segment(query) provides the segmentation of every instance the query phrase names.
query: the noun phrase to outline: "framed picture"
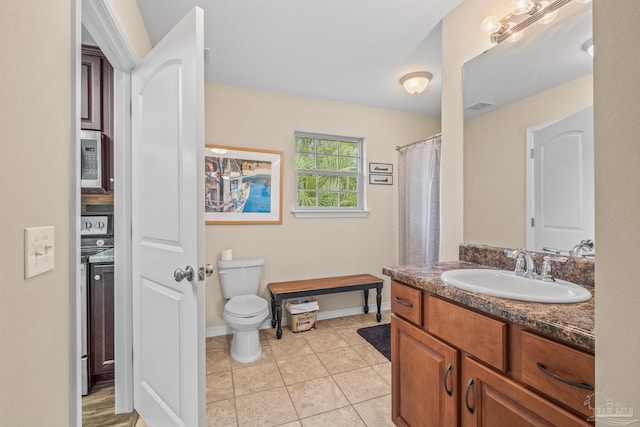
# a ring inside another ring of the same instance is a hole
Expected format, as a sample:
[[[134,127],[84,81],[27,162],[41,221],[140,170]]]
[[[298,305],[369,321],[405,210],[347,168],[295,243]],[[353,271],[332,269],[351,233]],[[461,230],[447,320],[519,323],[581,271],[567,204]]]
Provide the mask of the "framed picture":
[[[378,174],[392,174],[393,172],[393,166],[392,164],[382,163],[369,163],[369,173]]]
[[[207,224],[282,224],[282,169],[283,153],[279,151],[264,150],[210,145],[205,145],[205,220]]]
[[[369,177],[369,183],[371,184],[384,185],[392,185],[393,183],[393,176],[391,175],[386,175],[370,174]]]

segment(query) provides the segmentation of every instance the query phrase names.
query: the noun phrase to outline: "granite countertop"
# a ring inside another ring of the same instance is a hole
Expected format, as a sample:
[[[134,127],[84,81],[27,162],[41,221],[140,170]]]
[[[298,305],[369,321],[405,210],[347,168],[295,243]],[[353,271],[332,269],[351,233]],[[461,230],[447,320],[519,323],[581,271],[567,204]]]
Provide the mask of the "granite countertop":
[[[383,267],[382,273],[393,279],[431,293],[441,297],[464,305],[570,344],[591,352],[595,351],[595,296],[594,288],[587,287],[594,296],[589,302],[566,304],[556,304],[527,302],[495,297],[468,292],[443,283],[440,278],[441,273],[449,270],[479,268],[492,268],[484,265],[463,261],[437,263],[432,265],[412,265],[388,267]]]
[[[91,263],[110,263],[114,262],[114,249],[112,248],[107,250],[106,250],[93,255],[89,257],[88,262]]]

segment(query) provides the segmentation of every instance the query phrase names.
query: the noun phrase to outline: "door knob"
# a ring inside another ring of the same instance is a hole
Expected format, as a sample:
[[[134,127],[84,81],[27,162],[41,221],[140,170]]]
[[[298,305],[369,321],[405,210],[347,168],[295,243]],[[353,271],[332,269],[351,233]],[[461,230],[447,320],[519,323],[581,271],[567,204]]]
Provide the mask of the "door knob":
[[[213,273],[213,266],[210,264],[206,264],[205,267],[200,267],[199,270],[199,274],[198,276],[200,281],[201,281],[205,280],[205,276],[208,277],[212,275]]]
[[[187,266],[183,271],[181,268],[177,268],[174,272],[174,278],[176,282],[180,282],[186,278],[188,281],[192,281],[194,276],[194,271],[192,266]]]

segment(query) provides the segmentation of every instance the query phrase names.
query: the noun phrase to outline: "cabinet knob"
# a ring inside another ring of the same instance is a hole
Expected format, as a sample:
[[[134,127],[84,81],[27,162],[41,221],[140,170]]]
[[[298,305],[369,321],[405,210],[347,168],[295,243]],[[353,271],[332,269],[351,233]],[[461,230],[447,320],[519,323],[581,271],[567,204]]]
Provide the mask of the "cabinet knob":
[[[94,280],[98,281],[101,280],[101,275],[97,274],[94,276]]]

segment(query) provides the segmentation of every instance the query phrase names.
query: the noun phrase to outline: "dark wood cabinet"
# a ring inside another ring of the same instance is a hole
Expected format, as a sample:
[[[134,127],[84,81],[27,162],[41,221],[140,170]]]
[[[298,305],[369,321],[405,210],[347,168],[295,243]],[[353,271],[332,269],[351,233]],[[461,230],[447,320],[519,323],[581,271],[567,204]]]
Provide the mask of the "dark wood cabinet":
[[[94,130],[102,132],[102,188],[83,188],[81,193],[109,193],[114,191],[113,166],[113,118],[114,114],[113,97],[113,85],[114,75],[113,68],[99,48],[91,46],[82,46],[81,75],[81,130]]]
[[[431,336],[424,331],[394,315],[391,321],[392,337],[392,420],[398,426],[424,427],[431,426],[454,426],[458,424],[458,388],[457,384],[458,362],[458,351]]]
[[[88,281],[89,285],[89,369],[92,383],[114,379],[114,268],[113,264],[90,264]]]

